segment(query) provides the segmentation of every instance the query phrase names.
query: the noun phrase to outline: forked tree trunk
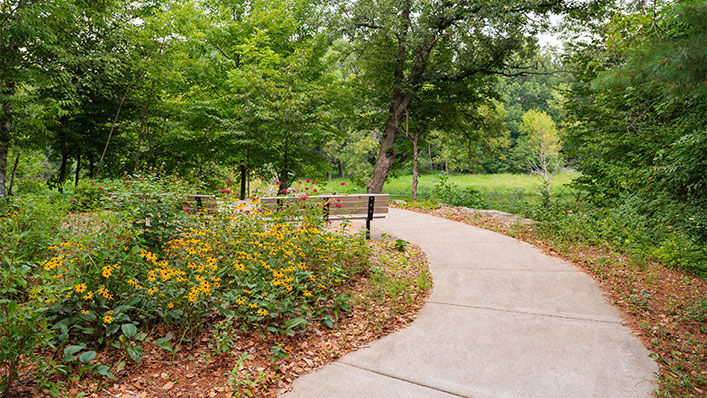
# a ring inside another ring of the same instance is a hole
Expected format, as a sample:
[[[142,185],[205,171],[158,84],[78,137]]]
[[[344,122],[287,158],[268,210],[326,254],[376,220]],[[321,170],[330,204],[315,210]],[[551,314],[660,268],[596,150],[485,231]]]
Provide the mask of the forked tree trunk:
[[[395,157],[396,153],[393,147],[396,131],[399,125],[400,121],[408,106],[412,97],[411,94],[400,94],[391,106],[385,128],[380,142],[379,153],[377,157],[371,177],[367,184],[367,193],[381,193],[382,189]]]

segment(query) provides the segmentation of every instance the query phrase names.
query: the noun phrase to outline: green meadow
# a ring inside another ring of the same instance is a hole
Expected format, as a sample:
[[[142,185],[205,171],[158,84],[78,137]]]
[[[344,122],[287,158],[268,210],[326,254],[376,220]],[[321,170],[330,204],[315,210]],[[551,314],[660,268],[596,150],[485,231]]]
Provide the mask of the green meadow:
[[[448,174],[448,184],[453,184],[463,189],[470,186],[480,192],[485,208],[513,212],[519,212],[527,205],[542,200],[539,191],[541,184],[541,178],[537,175],[501,173],[503,174]],[[560,201],[572,201],[578,191],[568,186],[579,175],[578,171],[568,170],[555,176],[551,183],[553,194]],[[412,183],[412,175],[407,175],[389,177],[383,189],[383,193],[389,193],[393,199],[407,200],[411,199]],[[436,173],[420,175],[418,186],[418,199],[434,199],[434,188],[441,174]],[[334,178],[326,185],[325,189],[330,192],[347,193],[356,193],[365,192],[365,187],[354,184],[349,179]],[[342,186],[341,182],[347,184]]]

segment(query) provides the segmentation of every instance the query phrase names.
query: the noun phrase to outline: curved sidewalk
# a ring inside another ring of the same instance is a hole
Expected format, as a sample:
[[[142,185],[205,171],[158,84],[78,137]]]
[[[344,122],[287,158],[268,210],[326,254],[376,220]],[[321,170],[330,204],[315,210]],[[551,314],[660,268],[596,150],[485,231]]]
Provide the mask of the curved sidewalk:
[[[649,397],[654,388],[657,366],[641,343],[621,321],[619,313],[609,305],[591,278],[570,264],[545,255],[533,246],[499,234],[464,224],[410,211],[392,209],[387,219],[373,220],[374,232],[387,234],[416,243],[427,253],[435,286],[427,304],[409,327],[373,342],[368,347],[349,354],[335,362],[296,380],[293,389],[283,397],[533,397]]]

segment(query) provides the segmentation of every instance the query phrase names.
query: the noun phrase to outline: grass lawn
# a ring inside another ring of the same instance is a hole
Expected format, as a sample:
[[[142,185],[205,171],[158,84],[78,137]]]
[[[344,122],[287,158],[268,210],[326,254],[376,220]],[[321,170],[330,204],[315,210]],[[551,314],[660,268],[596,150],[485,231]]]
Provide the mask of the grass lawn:
[[[447,182],[463,188],[471,186],[480,191],[487,208],[512,212],[518,212],[525,204],[541,200],[538,192],[541,181],[539,176],[527,174],[516,174],[505,173],[501,174],[450,174]],[[412,175],[406,175],[393,178],[389,177],[382,192],[389,193],[395,199],[409,200],[411,195]],[[560,200],[572,200],[576,191],[566,186],[580,174],[576,171],[568,170],[555,176],[551,184],[553,192]],[[352,193],[365,192],[365,188],[351,183],[348,179],[334,178],[325,186],[327,191],[343,193]],[[419,199],[429,198],[440,173],[431,173],[420,176],[418,188]],[[341,186],[342,181],[348,185]]]

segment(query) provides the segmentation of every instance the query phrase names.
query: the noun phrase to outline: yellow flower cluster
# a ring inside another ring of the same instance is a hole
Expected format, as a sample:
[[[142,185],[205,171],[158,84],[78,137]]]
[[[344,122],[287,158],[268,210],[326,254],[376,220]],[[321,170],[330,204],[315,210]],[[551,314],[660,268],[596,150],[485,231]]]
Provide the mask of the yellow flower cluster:
[[[112,275],[113,271],[117,270],[121,269],[120,268],[117,263],[112,265],[102,267],[102,276],[107,279],[108,278]]]

